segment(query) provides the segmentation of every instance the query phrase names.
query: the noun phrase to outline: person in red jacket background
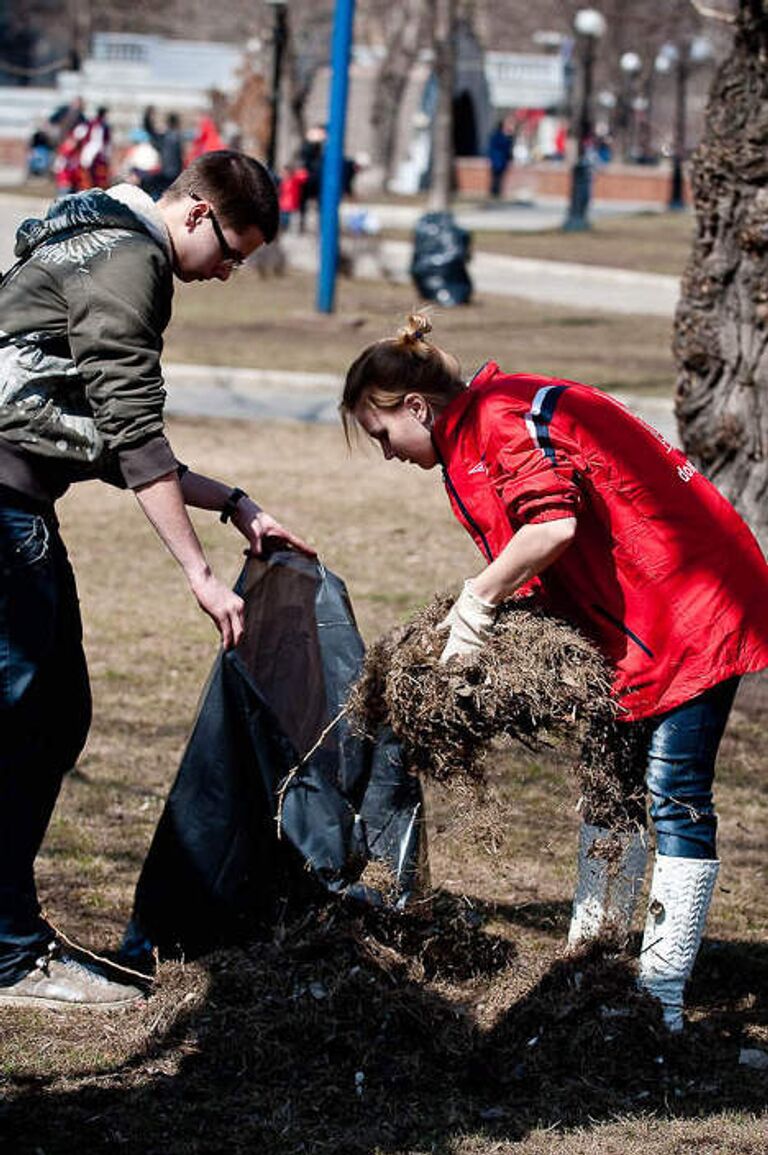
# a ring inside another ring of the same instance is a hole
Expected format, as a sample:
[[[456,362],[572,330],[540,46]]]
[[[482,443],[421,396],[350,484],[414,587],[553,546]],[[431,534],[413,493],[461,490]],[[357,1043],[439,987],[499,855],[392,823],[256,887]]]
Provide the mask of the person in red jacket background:
[[[741,675],[768,667],[768,566],[750,530],[722,495],[659,433],[599,389],[574,382],[524,374],[506,375],[490,361],[465,386],[456,359],[426,339],[432,324],[416,313],[396,338],[376,342],[362,352],[348,370],[340,408],[348,436],[353,421],[379,443],[385,458],[414,463],[427,470],[440,465],[454,514],[478,545],[486,565],[466,582],[443,625],[448,634],[441,662],[479,650],[493,628],[497,606],[507,598],[535,591],[548,609],[576,624],[610,659],[621,722],[647,725],[646,781],[656,839],[656,856],[639,970],[641,985],[660,1000],[668,1029],[681,1031],[684,989],[699,947],[719,867],[712,790],[716,755]],[[594,853],[601,841],[616,834],[590,822],[587,814],[580,836],[579,870],[569,937],[571,947],[579,947],[607,931],[628,933],[646,867],[647,837],[644,830],[623,836],[620,868]]]
[[[195,134],[188,147],[185,159],[185,165],[187,166],[206,153],[225,149],[226,145],[213,118],[207,115],[201,115],[197,123]]]

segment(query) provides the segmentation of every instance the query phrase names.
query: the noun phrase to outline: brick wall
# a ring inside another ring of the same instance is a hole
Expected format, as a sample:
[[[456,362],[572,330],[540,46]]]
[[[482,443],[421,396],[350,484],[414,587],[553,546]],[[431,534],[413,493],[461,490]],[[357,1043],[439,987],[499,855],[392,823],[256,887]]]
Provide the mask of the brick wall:
[[[0,165],[6,166],[23,168],[26,164],[27,145],[24,140],[16,139],[0,138]]]
[[[596,199],[646,202],[650,205],[665,205],[669,197],[671,178],[670,165],[666,163],[657,166],[613,164],[595,171],[593,181],[593,195]],[[506,174],[503,191],[505,196],[511,198],[518,196],[568,198],[570,191],[572,167],[562,162],[547,163],[511,167]],[[457,162],[457,178],[459,191],[479,195],[487,194],[488,188],[488,164],[484,158],[460,158]]]

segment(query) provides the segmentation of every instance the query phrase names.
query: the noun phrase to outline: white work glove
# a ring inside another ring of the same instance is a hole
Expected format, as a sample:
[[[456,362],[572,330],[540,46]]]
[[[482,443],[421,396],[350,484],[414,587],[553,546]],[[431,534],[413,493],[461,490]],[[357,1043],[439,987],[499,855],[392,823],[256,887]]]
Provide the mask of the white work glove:
[[[488,634],[495,624],[497,607],[481,599],[472,588],[471,581],[467,580],[460,595],[445,618],[437,626],[437,630],[450,630],[448,639],[439,660],[443,665],[454,655],[468,655],[480,650],[484,644]]]

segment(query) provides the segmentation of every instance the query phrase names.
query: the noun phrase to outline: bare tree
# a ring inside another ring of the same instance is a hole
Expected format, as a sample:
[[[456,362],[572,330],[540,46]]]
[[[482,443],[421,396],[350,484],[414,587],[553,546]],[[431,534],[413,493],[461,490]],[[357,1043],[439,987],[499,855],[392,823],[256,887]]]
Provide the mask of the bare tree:
[[[373,165],[381,171],[383,184],[392,176],[397,135],[399,110],[408,81],[410,72],[423,45],[427,11],[421,0],[400,0],[400,3],[387,5],[387,12],[378,31],[380,40],[384,47],[384,56],[377,77],[376,88],[371,111],[371,125],[373,132]]]
[[[238,127],[242,148],[247,152],[258,157],[266,158],[270,142],[271,117],[270,112],[270,95],[263,75],[247,55],[238,76],[239,83],[237,91],[227,105],[225,112],[226,118],[232,120]]]
[[[679,369],[675,408],[685,449],[750,523],[765,549],[768,545],[768,18],[765,0],[740,0],[732,53],[715,76],[708,106],[705,135],[692,160],[696,229],[693,251],[683,279],[682,296],[675,322],[674,352]]]
[[[329,3],[295,5],[292,3],[289,13],[289,30],[285,58],[287,101],[290,118],[289,134],[297,144],[305,137],[307,128],[305,110],[318,70],[329,62],[333,5]]]
[[[438,96],[433,128],[432,149],[432,169],[429,199],[429,211],[446,211],[450,208],[453,164],[453,114],[455,6],[457,0],[429,0],[427,7],[433,32],[434,69],[437,83]]]

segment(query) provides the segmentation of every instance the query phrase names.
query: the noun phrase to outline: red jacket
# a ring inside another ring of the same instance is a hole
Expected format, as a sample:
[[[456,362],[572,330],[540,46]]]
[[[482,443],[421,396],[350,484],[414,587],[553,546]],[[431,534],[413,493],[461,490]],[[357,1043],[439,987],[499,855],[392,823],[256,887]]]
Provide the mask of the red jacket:
[[[490,361],[436,421],[433,435],[454,512],[489,561],[497,556],[521,525],[575,515],[578,529],[572,545],[536,581],[549,609],[573,622],[595,641],[616,668],[615,691],[630,721],[666,712],[726,678],[768,667],[768,568],[753,534],[723,496],[660,434],[600,390],[573,382],[528,375],[505,375]]]
[[[291,173],[284,175],[280,178],[278,195],[280,211],[284,213],[294,213],[299,211],[301,206],[302,190],[308,179],[309,175],[306,169],[298,169]]]

